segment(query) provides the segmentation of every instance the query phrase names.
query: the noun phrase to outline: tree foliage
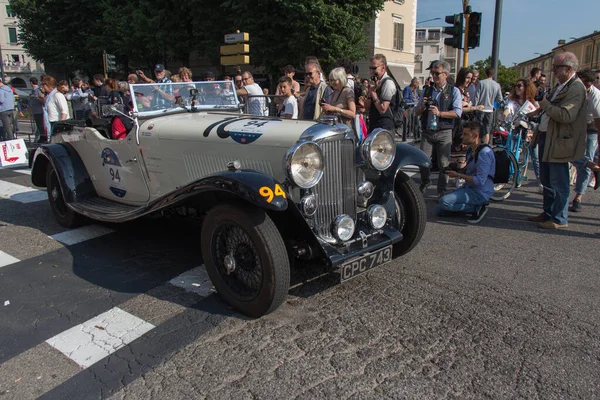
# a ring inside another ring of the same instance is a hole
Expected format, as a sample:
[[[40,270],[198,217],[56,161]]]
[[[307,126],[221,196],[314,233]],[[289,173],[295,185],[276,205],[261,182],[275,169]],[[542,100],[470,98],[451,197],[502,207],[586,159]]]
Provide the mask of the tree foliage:
[[[302,65],[304,58],[309,55],[317,56],[327,68],[338,58],[345,57],[356,60],[366,57],[367,46],[364,25],[375,18],[376,12],[383,8],[385,0],[356,0],[352,1],[332,0],[297,0],[292,2],[283,0],[189,0],[185,1],[165,0],[140,0],[128,2],[121,0],[10,0],[10,5],[19,18],[19,40],[31,55],[42,62],[63,65],[66,69],[98,72],[102,67],[102,50],[116,55],[118,63],[128,68],[134,65],[151,66],[158,62],[168,63],[176,60],[187,66],[192,53],[216,66],[219,62],[219,46],[223,44],[223,35],[237,30],[249,32],[251,41],[251,60],[254,65],[263,66],[270,72],[277,72],[287,64]]]
[[[501,85],[503,92],[507,92],[511,90],[514,83],[518,80],[519,76],[518,71],[506,67],[498,60],[497,82]],[[486,78],[485,70],[490,67],[492,67],[492,57],[490,56],[485,60],[481,60],[474,63],[471,67],[480,71],[480,79]]]

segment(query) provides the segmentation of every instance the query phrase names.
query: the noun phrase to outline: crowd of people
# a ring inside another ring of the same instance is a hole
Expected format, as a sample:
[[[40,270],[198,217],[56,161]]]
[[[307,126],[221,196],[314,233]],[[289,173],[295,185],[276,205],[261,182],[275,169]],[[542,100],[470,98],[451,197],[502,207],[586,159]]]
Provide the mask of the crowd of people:
[[[518,79],[505,97],[499,84],[494,80],[495,70],[488,67],[482,80],[478,70],[463,68],[453,77],[448,63],[442,60],[432,62],[429,67],[430,75],[421,90],[416,78],[403,90],[390,72],[384,55],[377,54],[370,58],[368,79],[352,74],[352,62],[341,58],[329,73],[325,74],[317,57],[306,57],[304,65],[304,81],[302,85],[295,78],[297,70],[291,65],[286,66],[272,96],[254,80],[250,70],[223,77],[216,91],[230,95],[234,92],[244,105],[246,113],[261,116],[276,116],[287,119],[317,120],[327,116],[334,117],[354,130],[359,141],[378,128],[394,131],[398,128],[398,112],[409,103],[420,120],[421,148],[428,157],[435,157],[439,171],[436,187],[439,215],[469,214],[472,222],[479,222],[486,212],[489,199],[494,192],[495,156],[489,145],[493,141],[494,122],[512,120],[527,101],[535,109],[526,116],[540,119],[539,128],[527,136],[528,146],[539,191],[543,193],[543,212],[529,220],[538,222],[542,228],[557,229],[567,227],[567,211],[581,212],[583,196],[591,180],[596,189],[600,183],[597,149],[597,137],[600,126],[600,94],[594,74],[590,71],[578,71],[578,60],[572,53],[563,53],[555,58],[552,68],[559,84],[550,90],[546,86],[546,77],[540,69],[534,68],[529,79]],[[38,129],[37,141],[46,142],[55,122],[71,118],[85,120],[93,113],[92,104],[101,97],[125,106],[125,111],[133,107],[128,85],[193,81],[191,70],[183,66],[173,75],[161,64],[156,64],[153,79],[138,70],[122,82],[96,74],[90,80],[56,81],[53,77],[31,78],[30,109]],[[7,89],[0,82],[0,118],[6,131],[10,132],[10,116],[13,110]],[[424,194],[432,184],[431,169],[420,167],[421,190]],[[569,165],[577,169],[575,196],[569,208]],[[464,154],[464,169],[448,169],[451,159],[456,152]],[[127,135],[126,125],[113,123],[113,139],[121,139]],[[163,92],[162,96],[150,100],[154,103],[177,101],[172,93]],[[457,181],[457,190],[448,191],[449,177]],[[206,72],[203,81],[215,81],[214,73]]]

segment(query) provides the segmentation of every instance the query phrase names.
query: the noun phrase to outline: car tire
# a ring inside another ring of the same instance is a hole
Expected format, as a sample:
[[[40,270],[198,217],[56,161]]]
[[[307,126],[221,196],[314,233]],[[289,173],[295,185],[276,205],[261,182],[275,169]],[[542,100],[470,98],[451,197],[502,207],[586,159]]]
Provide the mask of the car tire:
[[[209,211],[204,221],[201,232],[201,249],[208,274],[217,291],[223,299],[241,313],[251,317],[259,317],[277,309],[285,299],[289,290],[290,280],[290,265],[287,251],[282,237],[273,221],[263,210],[250,206],[234,204],[224,204],[215,207]]]
[[[396,216],[394,222],[397,228],[403,235],[403,239],[393,246],[393,258],[399,257],[411,251],[419,242],[423,235],[425,230],[427,213],[425,201],[423,195],[416,184],[412,180],[408,179],[403,182],[396,181],[395,189],[396,205]]]
[[[75,228],[83,225],[85,221],[85,217],[77,213],[68,207],[64,199],[62,189],[59,183],[57,174],[51,163],[48,163],[48,167],[46,173],[46,184],[49,202],[54,215],[60,225],[67,228]]]

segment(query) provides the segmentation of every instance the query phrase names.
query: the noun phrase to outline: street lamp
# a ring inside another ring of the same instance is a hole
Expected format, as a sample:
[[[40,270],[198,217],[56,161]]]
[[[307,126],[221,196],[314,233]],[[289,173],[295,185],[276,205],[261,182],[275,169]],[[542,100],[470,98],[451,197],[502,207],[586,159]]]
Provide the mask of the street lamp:
[[[423,23],[437,20],[441,20],[441,18],[439,17],[437,18],[435,18],[422,21],[416,23],[417,25]]]

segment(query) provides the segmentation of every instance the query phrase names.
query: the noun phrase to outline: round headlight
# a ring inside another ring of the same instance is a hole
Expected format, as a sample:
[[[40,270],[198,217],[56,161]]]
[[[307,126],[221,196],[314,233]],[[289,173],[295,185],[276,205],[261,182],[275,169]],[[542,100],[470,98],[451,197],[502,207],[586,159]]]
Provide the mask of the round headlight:
[[[362,147],[362,153],[363,157],[370,167],[382,171],[387,169],[394,161],[396,149],[394,140],[392,136],[388,131],[382,130],[376,130],[368,136],[364,141]]]
[[[355,228],[355,224],[352,218],[347,215],[341,215],[336,218],[333,224],[332,234],[339,240],[342,241],[346,241],[352,238]]]
[[[301,199],[300,204],[300,208],[302,212],[305,216],[312,216],[316,213],[317,207],[317,202],[316,195],[314,194],[309,194]]]
[[[323,175],[324,161],[322,152],[319,146],[313,142],[303,142],[295,145],[286,153],[285,162],[285,166],[288,177],[293,183],[301,188],[305,189],[313,187],[319,182]]]
[[[369,222],[374,229],[380,229],[385,225],[387,218],[387,213],[384,207],[380,205],[373,205],[368,208]]]

